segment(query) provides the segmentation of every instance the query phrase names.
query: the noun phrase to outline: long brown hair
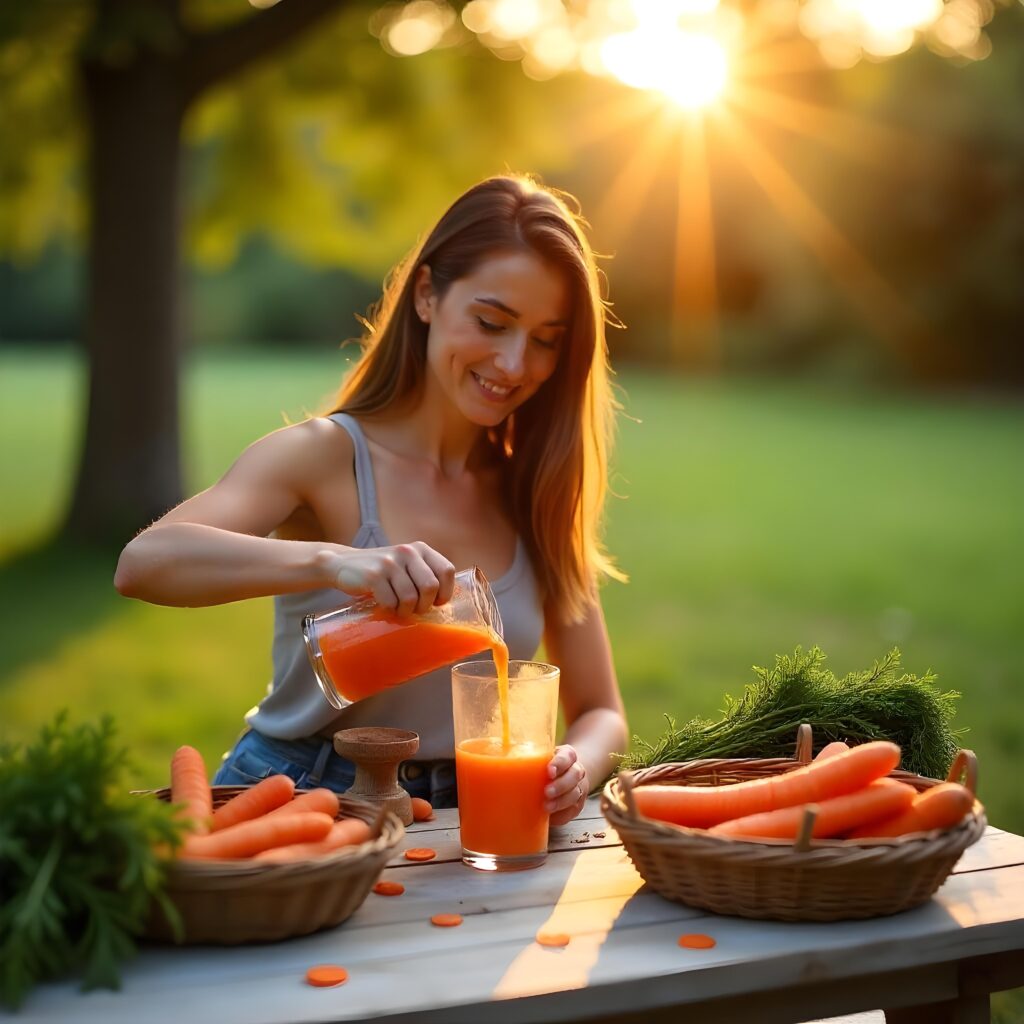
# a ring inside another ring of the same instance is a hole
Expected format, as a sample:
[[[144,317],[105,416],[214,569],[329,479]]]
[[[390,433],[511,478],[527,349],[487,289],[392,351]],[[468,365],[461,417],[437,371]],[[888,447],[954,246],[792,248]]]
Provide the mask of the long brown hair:
[[[554,373],[533,396],[488,435],[503,466],[504,491],[516,529],[525,542],[546,595],[566,622],[580,619],[595,596],[595,587],[605,577],[623,578],[602,546],[602,517],[616,404],[611,391],[605,330],[608,313],[601,294],[600,276],[575,199],[522,176],[488,178],[467,191],[452,204],[423,242],[397,266],[386,281],[382,297],[365,322],[364,353],[336,396],[332,410],[365,416],[416,399],[425,376],[427,327],[416,314],[413,288],[418,267],[429,265],[433,289],[440,302],[450,284],[470,274],[484,258],[499,252],[528,249],[563,273],[572,298],[569,324]]]

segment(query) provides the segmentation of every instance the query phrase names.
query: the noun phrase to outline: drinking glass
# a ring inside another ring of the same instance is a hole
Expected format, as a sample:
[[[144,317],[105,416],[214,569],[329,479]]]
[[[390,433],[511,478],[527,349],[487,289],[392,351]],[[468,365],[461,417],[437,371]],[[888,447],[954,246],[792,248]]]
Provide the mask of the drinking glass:
[[[515,870],[539,866],[546,860],[549,816],[544,807],[549,763],[553,756],[558,704],[559,668],[542,662],[512,660],[508,667],[507,712],[507,743],[503,728],[501,689],[496,664],[487,660],[458,664],[452,670],[455,753],[463,862],[481,870]]]

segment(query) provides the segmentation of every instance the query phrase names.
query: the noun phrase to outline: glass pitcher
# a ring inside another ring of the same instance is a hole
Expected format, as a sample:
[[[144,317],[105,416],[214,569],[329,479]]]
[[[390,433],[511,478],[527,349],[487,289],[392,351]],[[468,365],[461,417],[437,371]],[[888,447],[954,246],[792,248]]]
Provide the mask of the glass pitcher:
[[[487,579],[479,568],[473,567],[456,573],[454,591],[450,601],[423,614],[399,617],[370,598],[359,599],[342,609],[303,618],[303,632],[306,648],[316,679],[328,702],[337,710],[430,671],[485,651],[504,649],[502,621]]]

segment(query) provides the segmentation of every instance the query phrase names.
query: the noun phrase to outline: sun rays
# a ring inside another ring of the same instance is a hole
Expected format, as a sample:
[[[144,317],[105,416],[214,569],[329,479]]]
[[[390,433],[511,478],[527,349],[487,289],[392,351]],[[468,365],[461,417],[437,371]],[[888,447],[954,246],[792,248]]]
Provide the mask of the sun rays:
[[[898,352],[930,338],[929,326],[835,219],[837,212],[814,198],[829,191],[829,180],[801,180],[801,167],[817,164],[816,177],[836,173],[835,157],[849,162],[853,174],[885,175],[900,184],[950,158],[938,141],[853,113],[841,97],[830,103],[826,86],[862,59],[884,61],[918,45],[963,61],[985,59],[991,47],[985,28],[993,14],[991,0],[767,0],[757,5],[715,0],[471,0],[458,12],[447,0],[414,0],[389,7],[374,30],[392,53],[409,55],[464,42],[468,33],[504,60],[520,60],[524,74],[539,81],[573,69],[595,78],[593,107],[567,129],[584,161],[602,149],[615,152],[616,165],[602,184],[594,218],[615,247],[643,224],[674,217],[671,253],[645,252],[654,273],[673,271],[672,345],[682,364],[707,369],[719,363],[720,277],[716,256],[715,193],[718,174],[750,180],[778,213],[781,225],[815,257],[869,331]],[[816,150],[829,151],[832,163],[807,158]]]

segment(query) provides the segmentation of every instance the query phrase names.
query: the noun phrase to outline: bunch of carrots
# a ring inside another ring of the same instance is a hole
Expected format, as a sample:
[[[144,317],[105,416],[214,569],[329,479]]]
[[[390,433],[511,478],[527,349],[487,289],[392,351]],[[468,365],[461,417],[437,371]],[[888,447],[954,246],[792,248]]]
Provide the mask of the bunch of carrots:
[[[271,775],[235,796],[214,810],[211,789],[200,753],[193,747],[181,746],[171,760],[171,801],[182,806],[181,815],[188,823],[188,832],[178,856],[189,859],[246,859],[259,863],[286,863],[320,856],[348,846],[357,845],[371,838],[371,827],[355,817],[336,821],[340,808],[338,796],[327,788],[318,788],[296,795],[293,779],[284,775]]]
[[[970,790],[957,782],[944,782],[922,791],[886,776],[899,765],[900,749],[895,743],[874,740],[851,748],[841,741],[827,745],[811,763],[783,774],[719,786],[644,785],[633,790],[637,810],[644,816],[691,828],[707,829],[710,834],[741,839],[797,839],[807,807],[812,806],[817,810],[811,835],[815,838],[858,840],[895,837],[955,826],[969,813],[975,800]]]

